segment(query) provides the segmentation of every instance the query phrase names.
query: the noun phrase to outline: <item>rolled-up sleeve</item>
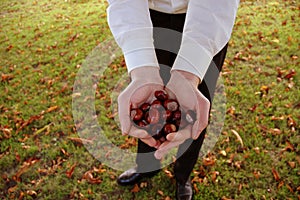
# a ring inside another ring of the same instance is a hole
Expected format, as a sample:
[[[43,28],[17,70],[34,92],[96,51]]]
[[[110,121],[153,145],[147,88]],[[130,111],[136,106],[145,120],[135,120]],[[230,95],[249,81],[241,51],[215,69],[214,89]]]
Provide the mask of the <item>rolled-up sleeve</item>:
[[[213,56],[217,54],[226,44],[230,38],[235,19],[239,3],[239,0],[190,0],[188,6],[182,41],[177,57],[173,66],[172,70],[180,70],[187,71],[196,75],[202,80],[212,60]]]
[[[148,0],[108,0],[109,5],[107,9],[108,21],[109,26],[112,33],[116,41],[121,48],[123,52],[128,70],[129,74],[133,69],[140,67],[147,66],[159,67],[155,52],[153,41],[153,32],[152,23],[150,18]]]

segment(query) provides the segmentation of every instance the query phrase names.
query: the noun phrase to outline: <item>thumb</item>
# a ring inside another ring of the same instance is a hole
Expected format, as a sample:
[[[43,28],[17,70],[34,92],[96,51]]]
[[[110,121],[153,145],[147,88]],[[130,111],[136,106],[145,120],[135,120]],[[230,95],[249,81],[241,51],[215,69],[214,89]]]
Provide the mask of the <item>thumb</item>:
[[[129,132],[131,127],[130,112],[130,104],[129,99],[125,97],[121,94],[118,99],[118,110],[119,118],[121,129],[123,135],[127,135]]]

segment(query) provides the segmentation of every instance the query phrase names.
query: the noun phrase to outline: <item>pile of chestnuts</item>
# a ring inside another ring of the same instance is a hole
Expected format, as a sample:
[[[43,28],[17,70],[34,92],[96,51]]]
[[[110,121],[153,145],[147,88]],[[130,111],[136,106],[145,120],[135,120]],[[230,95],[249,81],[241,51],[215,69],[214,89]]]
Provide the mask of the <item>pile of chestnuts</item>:
[[[130,112],[130,116],[133,123],[136,127],[146,130],[153,138],[162,142],[166,141],[166,136],[170,133],[175,132],[186,127],[189,124],[193,124],[196,119],[196,113],[190,109],[186,112],[181,111],[180,105],[176,99],[170,99],[168,93],[164,90],[157,90],[154,94],[155,98],[152,102],[148,103],[143,103],[137,108],[131,108]]]

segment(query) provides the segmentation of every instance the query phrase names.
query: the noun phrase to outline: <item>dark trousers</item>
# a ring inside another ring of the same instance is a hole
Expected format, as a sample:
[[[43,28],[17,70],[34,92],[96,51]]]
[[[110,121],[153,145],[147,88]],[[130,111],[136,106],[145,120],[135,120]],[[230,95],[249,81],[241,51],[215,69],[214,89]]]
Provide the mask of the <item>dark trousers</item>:
[[[181,43],[181,37],[171,37],[170,34],[164,34],[159,30],[154,29],[154,43],[155,47],[160,47],[156,49],[157,58],[160,65],[161,75],[165,83],[166,84],[170,75],[170,70],[174,62]],[[178,155],[174,166],[174,172],[176,180],[182,183],[185,183],[189,177],[198,158],[201,147],[205,137],[206,129],[200,135],[198,139],[194,140],[190,139],[181,144],[178,150],[182,156]],[[214,89],[225,58],[227,49],[227,44],[214,58],[203,80],[198,88],[204,96],[212,103],[213,97]],[[173,30],[182,33],[185,20],[185,14],[168,14],[150,10],[151,19],[153,24],[153,27],[159,27]],[[154,154],[150,154],[145,158],[138,153],[146,153],[153,152],[157,149],[151,147],[139,140],[138,143],[138,152],[136,160],[137,166],[142,171],[148,170],[146,168],[159,169],[160,165],[159,160],[155,159]],[[170,45],[172,50],[175,49],[175,52],[166,51],[160,48],[162,42],[165,44]]]

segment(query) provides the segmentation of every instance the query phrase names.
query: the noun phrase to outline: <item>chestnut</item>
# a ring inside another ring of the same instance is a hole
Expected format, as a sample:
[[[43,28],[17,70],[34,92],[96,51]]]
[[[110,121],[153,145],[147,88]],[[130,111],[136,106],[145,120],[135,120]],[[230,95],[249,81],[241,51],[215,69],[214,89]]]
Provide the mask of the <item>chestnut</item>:
[[[179,120],[180,122],[181,116],[181,112],[182,111],[178,110],[174,112],[173,111],[172,120],[175,121]]]
[[[196,120],[196,113],[192,110],[188,110],[186,113],[186,117],[185,117],[187,122],[190,124],[194,124],[194,123]]]
[[[165,99],[163,106],[164,104],[165,109],[170,110],[172,112],[176,111],[177,109],[178,111],[179,106],[178,102],[176,100],[172,99],[167,99],[166,101]]]
[[[162,119],[164,122],[172,120],[172,116],[173,116],[171,111],[169,110],[165,110],[162,114]]]
[[[177,130],[177,129],[175,125],[173,124],[171,124],[169,123],[165,125],[163,131],[164,129],[164,133],[167,135],[170,133],[178,131]]]
[[[130,115],[132,120],[135,121],[140,121],[143,117],[143,112],[142,110],[138,108],[133,108],[135,109],[131,109]]]
[[[140,120],[142,121],[138,121],[137,124],[138,126],[142,128],[147,126],[148,124],[146,120]]]
[[[160,113],[158,109],[154,107],[150,107],[149,111],[145,114],[146,120],[149,124],[155,124],[159,122],[160,118]]]
[[[139,107],[143,112],[147,112],[150,108],[150,104],[148,103],[144,103]]]
[[[162,102],[156,99],[157,100],[155,100],[151,103],[151,107],[156,108],[162,107]]]
[[[162,143],[166,141],[166,137],[163,136],[159,138],[159,141]]]
[[[162,135],[162,133],[163,125],[159,123],[158,124],[154,124],[151,128],[150,130],[150,134],[152,137],[156,137],[158,140]]]
[[[167,100],[169,96],[168,95],[166,91],[162,90],[159,90],[155,91],[154,95],[158,100],[163,101]]]

